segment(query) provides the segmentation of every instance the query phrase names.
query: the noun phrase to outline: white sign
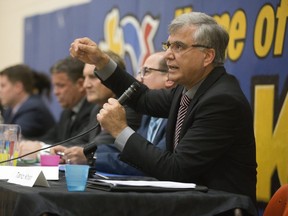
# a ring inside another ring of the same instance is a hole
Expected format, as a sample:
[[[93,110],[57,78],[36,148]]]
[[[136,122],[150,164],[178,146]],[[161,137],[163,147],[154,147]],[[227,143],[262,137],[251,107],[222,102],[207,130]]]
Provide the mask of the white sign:
[[[27,170],[31,169],[32,171],[38,169],[42,170],[42,171],[44,175],[47,180],[59,180],[59,171],[58,166],[22,166],[0,166],[0,179],[3,180],[12,178],[12,176],[14,176],[16,172],[22,172],[22,170],[29,169]]]
[[[30,167],[23,167],[20,169],[16,169],[14,173],[8,181],[10,183],[12,183],[24,186],[33,187],[34,185],[46,187],[50,187],[50,186],[43,173],[41,169],[34,168]]]

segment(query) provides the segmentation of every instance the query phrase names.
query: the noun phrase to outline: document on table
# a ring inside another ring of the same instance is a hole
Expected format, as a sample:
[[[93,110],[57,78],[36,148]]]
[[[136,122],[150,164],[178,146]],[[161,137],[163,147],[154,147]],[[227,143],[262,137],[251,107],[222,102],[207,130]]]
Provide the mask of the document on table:
[[[193,183],[186,183],[167,181],[153,181],[131,180],[111,180],[93,179],[89,179],[87,182],[87,187],[92,188],[109,191],[157,191],[159,192],[164,191],[172,191],[193,190],[204,191],[204,192],[208,190],[208,188],[204,186],[199,186]]]

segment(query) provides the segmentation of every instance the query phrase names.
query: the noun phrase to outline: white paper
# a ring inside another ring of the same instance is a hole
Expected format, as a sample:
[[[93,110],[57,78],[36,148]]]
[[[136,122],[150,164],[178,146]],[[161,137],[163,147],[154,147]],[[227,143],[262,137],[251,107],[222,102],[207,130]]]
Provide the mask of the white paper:
[[[194,188],[196,187],[196,184],[192,183],[186,183],[167,181],[153,181],[129,180],[102,180],[102,179],[98,181],[100,181],[108,183],[115,185],[135,186],[147,186],[154,187],[173,188],[181,188],[185,189]]]
[[[31,169],[31,167],[22,167],[22,169],[15,169],[14,172],[8,180],[8,183],[13,183],[19,185],[30,187],[32,187],[35,185],[47,187],[49,187],[49,183],[47,181],[41,169]]]

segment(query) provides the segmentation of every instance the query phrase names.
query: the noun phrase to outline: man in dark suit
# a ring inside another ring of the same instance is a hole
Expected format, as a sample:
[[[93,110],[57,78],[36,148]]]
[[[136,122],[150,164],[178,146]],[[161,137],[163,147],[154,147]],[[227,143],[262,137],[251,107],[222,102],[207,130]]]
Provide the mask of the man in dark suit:
[[[87,159],[83,152],[83,145],[87,145],[88,143],[103,144],[110,144],[114,142],[115,138],[111,136],[108,132],[100,127],[97,128],[86,134],[65,144],[66,145],[56,146],[51,149],[51,153],[55,153],[64,152],[61,163],[87,163]],[[83,85],[86,91],[87,99],[89,102],[94,104],[94,108],[91,112],[89,121],[87,125],[80,133],[84,133],[97,124],[98,122],[96,118],[97,113],[99,112],[103,105],[111,97],[115,97],[115,94],[111,90],[104,86],[98,78],[93,74],[95,67],[94,65],[85,64],[83,72],[84,78],[84,83]],[[129,126],[135,130],[139,128],[141,121],[142,115],[137,113],[129,107],[125,107],[127,120]],[[117,62],[117,65],[125,71],[125,65],[124,61],[120,56],[115,53],[111,51],[106,51],[110,58]]]
[[[53,144],[67,139],[72,137],[76,135],[88,124],[91,112],[94,106],[94,105],[88,102],[86,98],[86,94],[85,89],[83,86],[84,81],[83,72],[84,64],[78,60],[74,59],[68,56],[67,58],[60,60],[53,65],[50,70],[52,77],[53,90],[55,95],[63,110],[61,113],[60,118],[56,125],[43,136],[39,140],[49,144]]]
[[[54,125],[55,121],[50,111],[47,106],[42,99],[40,93],[34,94],[33,91],[35,87],[35,82],[31,68],[27,65],[19,64],[7,68],[0,72],[0,90],[1,104],[5,107],[3,115],[5,124],[17,124],[21,127],[21,131],[23,138],[28,139],[35,139],[42,135]]]
[[[97,118],[101,125],[116,138],[115,145],[121,152],[120,159],[140,169],[144,172],[161,180],[168,180],[194,183],[207,186],[212,189],[247,195],[256,203],[256,165],[255,141],[253,127],[253,116],[249,103],[245,97],[235,77],[227,73],[224,67],[225,53],[229,39],[228,33],[211,17],[203,13],[193,12],[176,17],[169,26],[169,36],[167,42],[163,43],[163,47],[166,51],[165,57],[169,68],[168,74],[170,79],[179,85],[171,90],[150,90],[144,85],[140,83],[140,88],[128,104],[136,110],[145,114],[160,117],[168,117],[166,142],[167,150],[163,151],[154,146],[141,136],[129,128],[125,122],[125,114],[117,100],[110,98],[98,115]],[[100,50],[96,43],[88,38],[80,38],[71,43],[70,54],[83,61],[96,66],[95,74],[101,79],[104,84],[115,92],[118,97],[136,80],[131,76],[121,69]]]

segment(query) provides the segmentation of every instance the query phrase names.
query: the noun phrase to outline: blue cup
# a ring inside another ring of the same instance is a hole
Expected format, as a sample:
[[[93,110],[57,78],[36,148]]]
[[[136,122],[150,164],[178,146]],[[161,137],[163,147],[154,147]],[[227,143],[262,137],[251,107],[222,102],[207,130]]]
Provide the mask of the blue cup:
[[[68,191],[85,191],[87,181],[89,170],[89,166],[87,165],[75,165],[67,164],[65,167],[65,174],[67,186]]]

